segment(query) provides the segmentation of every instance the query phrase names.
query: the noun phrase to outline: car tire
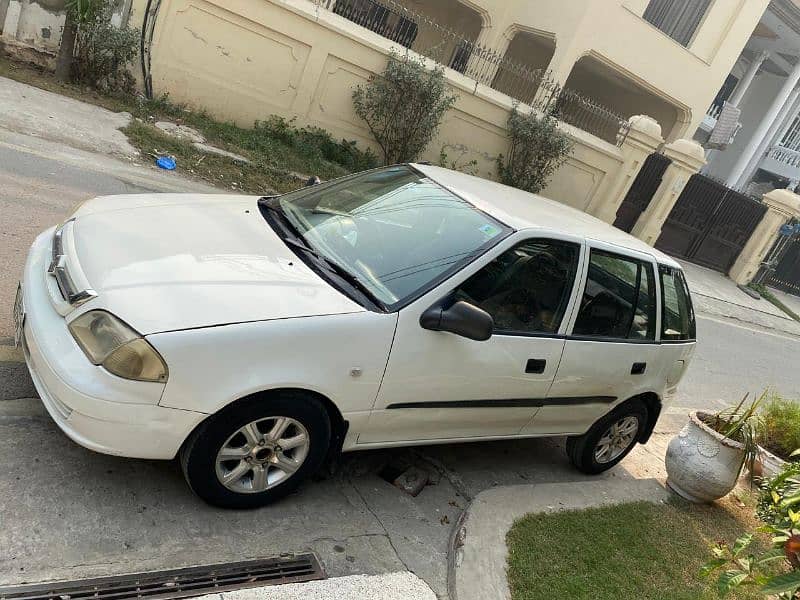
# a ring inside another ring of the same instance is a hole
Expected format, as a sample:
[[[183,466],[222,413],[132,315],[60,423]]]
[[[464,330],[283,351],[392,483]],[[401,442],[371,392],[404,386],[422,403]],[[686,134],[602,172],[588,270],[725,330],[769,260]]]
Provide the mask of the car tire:
[[[644,404],[638,401],[630,401],[618,407],[597,421],[584,435],[568,437],[566,449],[571,463],[581,472],[592,475],[601,473],[615,466],[634,448],[646,426],[648,415],[647,409]]]
[[[331,424],[326,410],[321,401],[311,395],[294,392],[279,392],[274,394],[250,397],[237,402],[203,422],[184,443],[180,453],[180,461],[185,478],[193,492],[209,504],[223,508],[244,509],[261,507],[277,500],[292,492],[306,479],[318,470],[326,457],[331,440]]]

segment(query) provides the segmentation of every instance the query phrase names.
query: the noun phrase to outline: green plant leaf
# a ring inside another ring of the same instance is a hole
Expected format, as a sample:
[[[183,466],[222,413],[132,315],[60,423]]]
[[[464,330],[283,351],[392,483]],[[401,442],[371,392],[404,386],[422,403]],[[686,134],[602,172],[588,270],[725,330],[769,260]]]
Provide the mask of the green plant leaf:
[[[735,541],[732,552],[734,557],[738,556],[738,555],[752,543],[753,538],[753,534],[748,533],[740,537]]]
[[[748,577],[748,573],[738,570],[729,570],[720,574],[717,583],[718,592],[719,592],[721,596],[725,596],[733,589],[740,586]]]
[[[708,577],[712,573],[721,567],[727,564],[729,562],[723,558],[719,558],[710,561],[701,568],[699,573],[701,577]]]
[[[778,594],[788,592],[793,592],[799,588],[800,588],[800,571],[791,571],[791,572],[773,577],[760,589],[765,594]]]

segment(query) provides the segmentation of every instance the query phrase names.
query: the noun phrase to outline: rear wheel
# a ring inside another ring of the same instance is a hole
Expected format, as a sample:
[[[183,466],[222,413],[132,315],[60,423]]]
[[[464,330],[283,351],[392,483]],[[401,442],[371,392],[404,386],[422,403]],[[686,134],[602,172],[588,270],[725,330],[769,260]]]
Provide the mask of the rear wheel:
[[[567,453],[572,464],[579,470],[588,474],[598,474],[611,468],[623,460],[636,444],[647,421],[647,409],[641,402],[633,401],[622,405],[596,422],[585,435],[567,438]]]
[[[263,397],[254,397],[235,403],[201,425],[185,443],[180,456],[184,475],[192,490],[208,503],[225,508],[253,508],[265,505],[287,495],[320,467],[327,453],[331,438],[331,427],[324,405],[314,397],[294,392],[287,392]]]

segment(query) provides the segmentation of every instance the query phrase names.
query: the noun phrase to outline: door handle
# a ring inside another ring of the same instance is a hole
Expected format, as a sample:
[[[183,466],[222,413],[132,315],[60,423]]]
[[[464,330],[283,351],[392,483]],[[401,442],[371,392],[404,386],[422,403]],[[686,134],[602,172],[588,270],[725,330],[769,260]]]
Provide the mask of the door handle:
[[[542,359],[529,359],[526,364],[525,372],[532,374],[540,374],[544,373],[546,366],[546,360]]]
[[[632,365],[631,372],[632,375],[643,375],[646,370],[647,363],[643,362],[637,362]]]

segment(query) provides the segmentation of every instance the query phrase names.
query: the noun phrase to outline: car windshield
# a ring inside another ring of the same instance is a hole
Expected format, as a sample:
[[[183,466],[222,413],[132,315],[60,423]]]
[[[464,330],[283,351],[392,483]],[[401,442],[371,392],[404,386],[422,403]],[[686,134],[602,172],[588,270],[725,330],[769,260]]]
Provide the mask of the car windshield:
[[[356,278],[385,308],[390,309],[419,295],[505,237],[511,231],[507,227],[410,167],[396,166],[357,175],[289,193],[278,199],[285,215],[312,249]]]

